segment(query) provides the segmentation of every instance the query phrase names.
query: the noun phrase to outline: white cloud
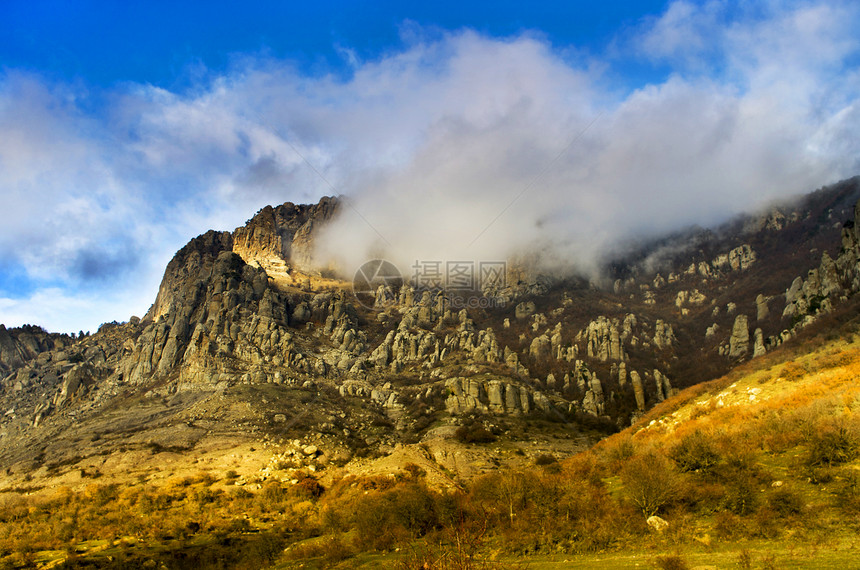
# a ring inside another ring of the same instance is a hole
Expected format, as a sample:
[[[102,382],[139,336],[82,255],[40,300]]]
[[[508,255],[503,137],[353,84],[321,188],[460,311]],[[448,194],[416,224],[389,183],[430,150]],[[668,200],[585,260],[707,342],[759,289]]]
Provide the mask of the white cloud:
[[[641,33],[634,38],[633,44],[640,54],[655,60],[667,60],[696,67],[697,63],[704,54],[711,53],[718,48],[722,26],[721,22],[728,8],[727,2],[720,0],[713,0],[700,4],[682,0],[672,2],[661,16],[646,19],[643,23]]]
[[[14,327],[26,324],[40,325],[52,332],[95,332],[101,324],[115,320],[125,321],[135,314],[141,318],[154,299],[150,297],[150,288],[157,285],[157,279],[154,283],[150,276],[146,276],[148,287],[133,290],[119,290],[106,295],[102,293],[71,292],[64,288],[58,287],[39,288],[23,298],[9,298],[0,296],[0,315],[3,315],[4,323],[12,323]],[[136,307],[143,310],[129,311],[129,307]]]

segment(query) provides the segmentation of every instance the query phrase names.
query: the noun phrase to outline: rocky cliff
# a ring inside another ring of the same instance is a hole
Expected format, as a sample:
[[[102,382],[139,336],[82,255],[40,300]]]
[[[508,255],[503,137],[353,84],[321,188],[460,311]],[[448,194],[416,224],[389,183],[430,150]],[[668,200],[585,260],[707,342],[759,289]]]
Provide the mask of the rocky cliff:
[[[327,197],[315,205],[266,207],[233,233],[211,231],[191,240],[168,264],[154,304],[143,318],[105,325],[95,334],[77,338],[47,334],[39,328],[0,330],[0,461],[28,470],[65,437],[81,442],[81,429],[114,434],[76,453],[85,455],[134,445],[136,432],[161,433],[167,446],[181,433],[186,446],[209,434],[253,433],[292,437],[321,449],[308,459],[390,452],[398,444],[434,440],[444,427],[480,420],[491,430],[528,441],[526,422],[540,421],[555,438],[602,433],[623,427],[679,389],[721,374],[737,363],[772,351],[852,299],[860,289],[860,226],[854,224],[859,181],[852,179],[771,212],[692,236],[668,249],[663,243],[611,264],[618,277],[606,288],[577,277],[527,277],[484,292],[503,302],[474,309],[457,308],[445,291],[413,289],[410,283],[396,291],[378,290],[372,308],[355,301],[348,283],[329,279],[324,286],[312,260],[314,233],[337,213],[338,201]],[[125,428],[105,427],[106,416]]]
[[[275,284],[281,288],[295,286],[309,289],[312,280],[310,276],[319,274],[320,265],[314,261],[314,237],[319,230],[337,214],[340,204],[336,198],[324,197],[316,205],[296,205],[289,202],[276,207],[267,206],[262,209],[242,227],[236,229],[233,235],[233,250],[247,263],[264,268]]]

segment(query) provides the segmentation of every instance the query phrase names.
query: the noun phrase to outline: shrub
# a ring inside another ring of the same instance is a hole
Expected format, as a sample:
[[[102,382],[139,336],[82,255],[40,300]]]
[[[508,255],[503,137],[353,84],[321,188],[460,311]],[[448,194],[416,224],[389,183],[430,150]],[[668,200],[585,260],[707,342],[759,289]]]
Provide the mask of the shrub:
[[[741,516],[750,514],[757,508],[758,502],[758,497],[757,486],[753,478],[748,474],[741,472],[737,472],[734,479],[726,483],[726,489],[723,506],[731,512]]]
[[[455,436],[461,443],[490,443],[496,441],[496,437],[488,430],[478,423],[476,422],[471,424],[459,427],[455,432]]]
[[[726,492],[725,486],[719,483],[705,480],[707,481],[697,481],[693,484],[683,486],[683,494],[682,501],[689,506],[692,511],[704,514],[710,514],[718,511],[722,507]]]
[[[436,496],[423,485],[411,482],[385,491],[363,496],[361,500],[356,504],[357,508],[352,522],[358,532],[359,545],[368,546],[377,550],[387,550],[399,543],[422,536],[440,525],[436,510]]]
[[[823,421],[819,424],[818,429],[811,437],[809,443],[809,452],[806,463],[809,467],[839,465],[850,461],[856,458],[860,452],[860,435],[855,425],[842,418],[837,418]]]
[[[723,454],[724,460],[712,469],[713,476],[726,488],[721,506],[738,515],[748,515],[757,509],[759,500],[759,489],[770,481],[769,475],[765,472],[757,461],[754,454],[743,450],[728,450]]]
[[[631,458],[635,453],[636,448],[631,438],[618,436],[616,437],[613,445],[607,445],[606,450],[606,456],[609,461],[615,463],[623,462]]]
[[[700,471],[708,471],[719,462],[719,456],[710,438],[699,430],[696,431],[684,437],[669,453],[681,472]]]
[[[280,483],[276,481],[269,481],[264,485],[260,496],[264,499],[263,503],[268,507],[272,509],[276,509],[280,505],[286,502],[288,498],[287,489]]]
[[[837,489],[838,503],[841,509],[847,513],[853,515],[860,513],[860,471],[850,468],[843,468],[838,472],[838,477],[840,484]]]
[[[789,489],[784,488],[780,488],[772,493],[768,501],[770,508],[775,512],[784,517],[787,516],[800,514],[804,506],[804,502],[801,496],[797,493]]]
[[[768,506],[757,511],[751,518],[750,536],[757,537],[768,539],[773,539],[778,537],[782,528],[778,515]]]
[[[725,540],[736,540],[747,535],[747,520],[737,515],[730,511],[720,511],[714,515],[714,531],[719,538]]]
[[[653,451],[649,451],[628,461],[621,470],[621,476],[626,494],[639,509],[646,518],[656,514],[660,508],[676,499],[679,493],[680,481],[669,460],[664,456]]]
[[[807,374],[807,370],[799,363],[793,361],[785,364],[780,373],[781,377],[789,381],[796,381],[802,379]]]
[[[479,502],[485,504],[489,511],[497,513],[501,520],[507,520],[508,524],[513,525],[516,519],[528,503],[531,486],[536,479],[529,473],[506,471],[499,473],[493,473],[475,480],[472,484],[472,495]]]
[[[293,488],[294,492],[301,497],[307,499],[320,497],[323,493],[325,489],[317,480],[312,477],[305,477],[298,482]]]
[[[551,454],[540,454],[535,460],[535,465],[540,466],[545,466],[557,463],[557,459]]]

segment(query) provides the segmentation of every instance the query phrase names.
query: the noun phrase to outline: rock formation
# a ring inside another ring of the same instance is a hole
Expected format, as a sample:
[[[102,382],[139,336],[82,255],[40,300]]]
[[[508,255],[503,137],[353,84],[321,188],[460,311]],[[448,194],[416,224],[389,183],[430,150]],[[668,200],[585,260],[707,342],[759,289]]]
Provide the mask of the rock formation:
[[[315,234],[337,214],[338,200],[326,198],[316,205],[266,207],[233,233],[210,231],[189,241],[169,262],[153,305],[143,318],[105,325],[92,335],[55,335],[34,327],[0,328],[0,460],[4,442],[23,436],[44,437],[123,401],[182,408],[184,422],[221,426],[188,403],[246,397],[244,410],[264,408],[273,397],[295,398],[309,418],[302,428],[309,432],[343,433],[373,441],[367,419],[345,425],[350,415],[375,418],[392,426],[389,442],[408,432],[418,442],[430,425],[443,426],[476,415],[503,416],[514,425],[530,414],[550,415],[562,425],[575,425],[585,413],[622,427],[681,388],[723,372],[740,360],[761,355],[800,333],[803,326],[860,291],[860,228],[851,222],[841,229],[841,250],[825,248],[838,228],[813,226],[816,215],[785,216],[773,223],[756,224],[752,234],[705,234],[658,263],[660,274],[638,259],[616,265],[608,286],[573,277],[547,278],[512,269],[513,280],[492,290],[506,303],[490,308],[456,308],[444,291],[425,291],[410,284],[380,286],[366,303],[357,303],[347,281],[319,271],[312,256]],[[291,430],[290,409],[277,408],[253,429]],[[860,189],[847,188],[823,197],[807,208],[832,208],[860,196]],[[787,259],[804,261],[792,283],[770,265]],[[817,232],[815,247],[806,247],[800,237]],[[756,307],[752,335],[746,313]],[[786,304],[780,320],[779,306],[783,291]],[[784,255],[773,263],[773,250]]]
[[[735,319],[731,335],[729,341],[729,350],[728,355],[732,358],[737,358],[746,354],[749,349],[749,335],[748,320],[746,315],[740,314]]]

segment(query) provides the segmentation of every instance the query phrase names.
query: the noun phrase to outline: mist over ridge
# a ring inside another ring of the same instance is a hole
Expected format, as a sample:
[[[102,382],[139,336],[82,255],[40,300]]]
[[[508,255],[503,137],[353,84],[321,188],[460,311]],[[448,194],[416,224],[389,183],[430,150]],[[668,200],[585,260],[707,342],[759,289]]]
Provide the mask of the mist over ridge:
[[[593,273],[607,253],[627,243],[694,225],[709,227],[780,198],[806,192],[858,173],[859,76],[855,68],[857,7],[842,2],[804,2],[731,12],[718,2],[698,6],[676,1],[662,14],[639,22],[600,51],[553,45],[536,31],[495,38],[470,29],[442,31],[405,26],[402,46],[369,61],[350,58],[351,72],[308,74],[287,61],[245,53],[224,72],[206,74],[182,90],[130,82],[96,94],[84,84],[65,84],[29,71],[10,69],[0,74],[0,184],[6,205],[0,213],[0,263],[14,279],[0,293],[0,320],[12,325],[38,321],[54,329],[78,330],[147,310],[167,260],[191,237],[212,228],[232,230],[265,204],[316,202],[323,195],[344,194],[351,204],[321,240],[319,257],[349,269],[380,254],[406,267],[418,260],[498,260],[539,251],[545,266]],[[623,75],[628,62],[666,71],[639,82]]]

